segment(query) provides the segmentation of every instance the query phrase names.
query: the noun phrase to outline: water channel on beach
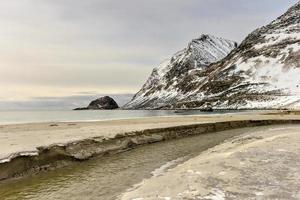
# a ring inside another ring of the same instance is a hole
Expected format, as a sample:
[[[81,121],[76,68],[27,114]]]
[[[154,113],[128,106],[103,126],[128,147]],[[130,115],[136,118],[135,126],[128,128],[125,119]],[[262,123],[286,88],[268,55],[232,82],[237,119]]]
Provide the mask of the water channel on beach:
[[[100,200],[115,200],[118,195],[129,189],[134,185],[139,183],[144,179],[163,172],[165,168],[170,167],[177,162],[182,162],[201,153],[203,151],[218,144],[231,137],[250,131],[263,129],[266,127],[260,127],[256,128],[246,128],[206,134],[190,137],[162,142],[149,145],[141,146],[135,149],[112,156],[94,158],[91,160],[77,163],[67,167],[47,172],[43,172],[37,175],[26,177],[20,179],[7,181],[0,183],[0,194],[1,200],[38,200],[42,199],[57,200]]]

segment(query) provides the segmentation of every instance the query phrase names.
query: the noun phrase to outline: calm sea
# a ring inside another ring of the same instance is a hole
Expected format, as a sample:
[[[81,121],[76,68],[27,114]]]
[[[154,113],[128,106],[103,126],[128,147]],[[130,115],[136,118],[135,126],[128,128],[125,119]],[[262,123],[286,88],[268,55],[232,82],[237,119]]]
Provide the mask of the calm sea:
[[[182,111],[178,112],[172,111],[156,111],[134,110],[100,110],[102,111],[96,110],[98,111],[0,111],[0,124],[12,124],[21,123],[44,122],[66,122],[89,121],[105,120],[116,119],[121,119],[140,118],[144,117],[165,116],[188,115],[202,115],[220,114],[226,112],[233,112],[231,111],[205,112],[195,111]]]

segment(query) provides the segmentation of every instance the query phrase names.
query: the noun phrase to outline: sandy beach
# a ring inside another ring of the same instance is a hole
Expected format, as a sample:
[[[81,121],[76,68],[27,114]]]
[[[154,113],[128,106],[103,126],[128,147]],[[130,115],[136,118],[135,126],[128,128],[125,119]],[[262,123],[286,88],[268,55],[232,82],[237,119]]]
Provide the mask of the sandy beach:
[[[197,157],[190,160],[170,170],[159,177],[153,177],[145,181],[122,196],[122,200],[161,200],[208,199],[212,200],[235,199],[300,199],[300,195],[299,191],[300,185],[300,149],[299,145],[300,139],[300,125],[288,125],[274,128],[269,128],[265,131],[253,131],[231,139],[224,143],[208,150]]]
[[[2,1],[0,48],[0,168],[0,200],[213,200],[300,200],[300,0],[263,1],[221,0],[191,1],[169,0],[160,1],[66,0],[54,1],[14,0]]]
[[[82,140],[95,137],[113,138],[117,135],[121,135],[125,133],[140,131],[147,129],[153,129],[205,123],[221,122],[225,121],[246,120],[256,119],[257,120],[279,120],[300,119],[300,115],[286,115],[270,114],[266,115],[251,113],[242,113],[240,114],[208,115],[196,116],[170,117],[160,117],[120,120],[115,120],[94,122],[56,123],[35,123],[27,124],[5,125],[0,126],[0,147],[1,145],[0,158],[1,162],[8,161],[10,157],[17,153],[29,154],[33,154],[37,152],[37,148],[43,146],[50,146],[56,144],[63,145],[70,142]]]
[[[162,128],[202,123],[220,121],[224,120],[224,116],[215,115],[217,116],[204,116],[170,117],[161,117],[149,118],[131,119],[88,122],[51,123],[36,123],[8,125],[0,125],[0,144],[1,148],[0,155],[0,160],[4,161],[14,154],[21,152],[31,152],[33,153],[37,151],[37,147],[44,146],[50,146],[56,144],[62,145],[74,141],[78,141],[94,137],[113,138],[117,135],[141,130],[150,129]],[[237,118],[230,115],[228,120]]]
[[[194,135],[205,133],[214,132],[239,128],[278,124],[299,123],[300,117],[296,112],[290,113],[274,111],[268,112],[249,112],[234,114],[202,115],[197,116],[163,117],[159,117],[132,119],[101,121],[96,122],[56,123],[40,123],[9,125],[4,125],[0,126],[0,144],[1,148],[0,155],[0,178],[1,180],[26,174],[63,166],[66,165],[57,162],[64,161],[85,160],[98,155],[117,153],[130,149],[136,146]]]

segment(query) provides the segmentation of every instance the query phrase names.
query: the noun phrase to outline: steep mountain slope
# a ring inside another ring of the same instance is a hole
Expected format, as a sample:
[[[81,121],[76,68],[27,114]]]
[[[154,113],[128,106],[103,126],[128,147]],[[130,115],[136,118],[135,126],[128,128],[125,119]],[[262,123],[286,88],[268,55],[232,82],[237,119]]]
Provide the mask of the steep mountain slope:
[[[229,56],[220,62],[209,67],[204,73],[207,75],[204,80],[198,82],[192,87],[197,94],[201,94],[202,98],[199,98],[194,95],[188,96],[182,101],[171,107],[187,107],[191,108],[209,105],[215,108],[240,108],[257,109],[298,107],[300,99],[300,31],[300,2],[291,8],[283,15],[268,25],[256,30],[247,37],[237,49],[232,52]]]
[[[203,35],[197,39],[192,40],[189,44],[187,48],[175,54],[172,58],[165,61],[159,66],[154,69],[150,77],[139,92],[134,96],[132,101],[125,105],[125,108],[144,109],[157,109],[167,107],[170,105],[174,105],[178,100],[183,99],[190,93],[191,89],[187,83],[195,81],[199,81],[194,73],[205,69],[212,63],[216,62],[227,56],[237,45],[235,42],[230,41],[210,35]]]
[[[300,2],[288,10],[285,14],[272,22],[268,25],[258,29],[253,32],[242,42],[240,46],[233,51],[225,58],[219,62],[201,69],[194,69],[192,79],[187,79],[184,84],[188,92],[175,103],[171,103],[162,107],[167,109],[190,108],[208,108],[206,107],[229,109],[259,109],[296,108],[300,107]]]

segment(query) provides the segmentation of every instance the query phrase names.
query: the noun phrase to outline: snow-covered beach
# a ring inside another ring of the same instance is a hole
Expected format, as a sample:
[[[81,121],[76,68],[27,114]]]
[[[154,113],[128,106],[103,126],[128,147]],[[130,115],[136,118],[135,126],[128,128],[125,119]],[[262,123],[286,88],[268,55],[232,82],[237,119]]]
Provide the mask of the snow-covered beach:
[[[223,200],[226,199],[299,199],[300,195],[299,191],[300,185],[300,149],[299,145],[300,139],[300,125],[293,125],[289,126],[270,127],[265,131],[258,131],[248,132],[240,136],[238,136],[204,152],[200,155],[170,170],[161,176],[148,179],[131,191],[124,194],[121,199],[126,200],[172,200],[195,199]]]

